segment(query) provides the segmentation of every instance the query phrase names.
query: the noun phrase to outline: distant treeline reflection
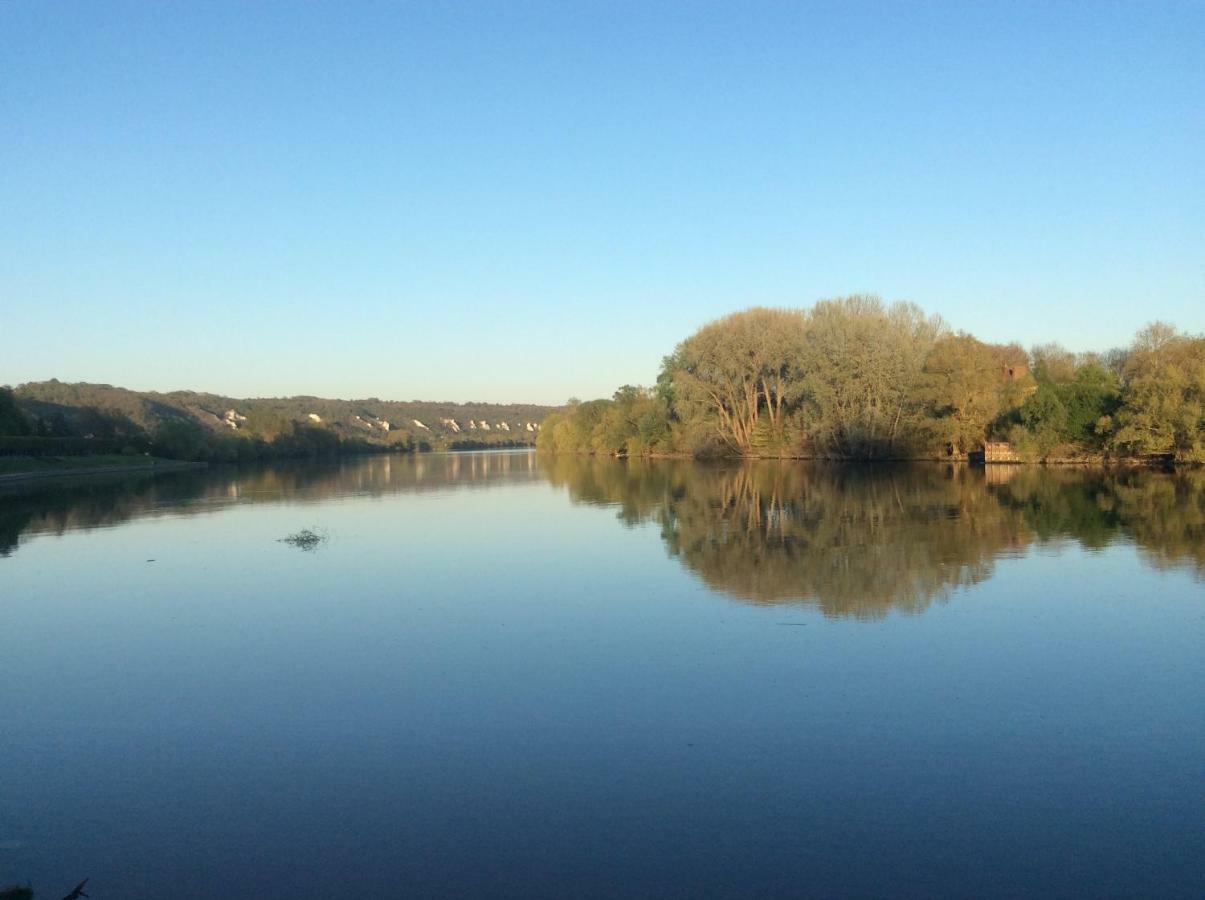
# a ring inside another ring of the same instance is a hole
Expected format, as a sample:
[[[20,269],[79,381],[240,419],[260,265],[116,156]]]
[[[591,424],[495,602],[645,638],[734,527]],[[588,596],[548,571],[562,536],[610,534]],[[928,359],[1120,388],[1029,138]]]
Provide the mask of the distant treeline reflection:
[[[935,465],[870,467],[768,462],[710,466],[692,462],[549,457],[540,460],[552,483],[565,486],[576,503],[618,506],[620,520],[630,525],[656,521],[668,551],[714,589],[741,600],[770,604],[795,602],[816,605],[829,616],[881,617],[894,609],[913,613],[947,597],[952,589],[988,579],[998,556],[1018,553],[1034,543],[1073,540],[1092,550],[1122,540],[1134,541],[1149,564],[1158,567],[1187,566],[1205,578],[1205,472],[1109,472],[1015,467],[982,469]]]
[[[68,530],[109,526],[134,518],[162,515],[191,515],[216,511],[231,503],[311,503],[346,494],[381,495],[446,489],[450,487],[481,488],[504,482],[540,479],[533,452],[487,452],[359,457],[337,463],[280,463],[252,466],[223,466],[150,475],[96,475],[78,479],[30,482],[0,486],[0,557],[12,554],[23,534],[60,534]]]

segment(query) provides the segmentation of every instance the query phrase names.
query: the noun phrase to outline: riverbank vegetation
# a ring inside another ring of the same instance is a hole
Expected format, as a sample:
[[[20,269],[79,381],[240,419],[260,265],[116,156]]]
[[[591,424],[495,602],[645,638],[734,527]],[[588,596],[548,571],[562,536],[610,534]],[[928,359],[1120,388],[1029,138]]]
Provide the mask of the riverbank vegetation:
[[[567,411],[550,415],[538,437],[538,447],[547,452],[648,456],[665,455],[863,459],[965,458],[989,441],[1006,441],[1023,460],[1093,461],[1106,458],[1161,458],[1184,462],[1205,462],[1205,340],[1157,322],[1140,332],[1130,347],[1097,354],[1073,353],[1054,343],[1033,348],[985,343],[906,302],[887,305],[874,296],[861,295],[819,302],[807,310],[748,309],[707,324],[665,358],[655,387],[621,387],[610,400],[571,401]]]

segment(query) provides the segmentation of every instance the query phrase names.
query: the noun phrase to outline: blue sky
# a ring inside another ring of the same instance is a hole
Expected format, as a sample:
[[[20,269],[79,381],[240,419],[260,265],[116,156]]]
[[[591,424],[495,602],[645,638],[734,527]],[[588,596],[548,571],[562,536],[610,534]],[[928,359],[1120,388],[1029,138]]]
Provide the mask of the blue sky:
[[[1205,3],[526,3],[0,3],[0,384],[55,377],[163,390],[188,387],[244,396],[314,393],[326,396],[546,402],[607,395],[619,384],[652,382],[662,355],[703,322],[748,305],[805,306],[821,298],[862,291],[914,302],[988,341],[1061,342],[1078,351],[1119,345],[1156,317],[1205,332]]]

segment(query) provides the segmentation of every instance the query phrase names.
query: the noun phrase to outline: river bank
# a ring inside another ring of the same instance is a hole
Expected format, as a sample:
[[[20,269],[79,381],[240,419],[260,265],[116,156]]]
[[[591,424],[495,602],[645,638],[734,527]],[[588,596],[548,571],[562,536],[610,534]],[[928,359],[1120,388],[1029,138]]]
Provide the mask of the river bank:
[[[140,457],[106,455],[93,457],[18,457],[0,458],[0,485],[43,479],[86,476],[102,474],[116,474],[172,471],[207,467],[207,463]]]
[[[633,460],[667,460],[707,462],[783,461],[852,464],[951,463],[981,468],[986,466],[994,468],[1029,467],[1106,469],[1166,469],[1199,467],[1200,463],[1163,457],[1126,457],[1099,455],[1076,457],[1057,457],[984,462],[971,459],[964,455],[944,455],[887,456],[872,458],[844,456],[783,454],[775,455],[740,455],[697,457],[680,453],[607,454],[567,454],[577,456],[593,456]]]

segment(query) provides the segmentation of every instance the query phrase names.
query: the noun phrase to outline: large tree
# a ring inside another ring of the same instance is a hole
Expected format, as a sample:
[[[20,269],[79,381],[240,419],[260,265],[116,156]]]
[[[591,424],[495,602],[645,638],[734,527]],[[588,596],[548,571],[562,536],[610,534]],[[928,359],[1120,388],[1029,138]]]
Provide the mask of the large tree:
[[[668,382],[677,411],[685,418],[710,429],[735,452],[749,456],[767,428],[773,440],[782,443],[788,416],[800,397],[806,316],[800,311],[754,308],[711,322],[681,344],[664,362],[662,385]]]
[[[897,303],[886,307],[877,296],[858,295],[817,303],[808,314],[803,365],[804,427],[813,452],[849,457],[877,457],[897,455],[905,451],[903,433],[912,431],[922,406],[918,390],[924,361],[936,339],[946,331],[940,316],[927,317],[915,304]]]
[[[1113,445],[1123,452],[1140,455],[1170,453],[1183,460],[1205,461],[1205,338],[1188,336],[1163,323],[1154,323],[1139,333],[1128,355],[1125,366],[1121,406],[1116,416]]]
[[[1014,346],[988,345],[963,332],[943,337],[935,343],[924,364],[921,395],[929,405],[935,437],[959,453],[967,453],[985,441],[990,426],[1005,412],[1017,408],[1032,390],[1032,378],[1028,375],[1024,351]]]

